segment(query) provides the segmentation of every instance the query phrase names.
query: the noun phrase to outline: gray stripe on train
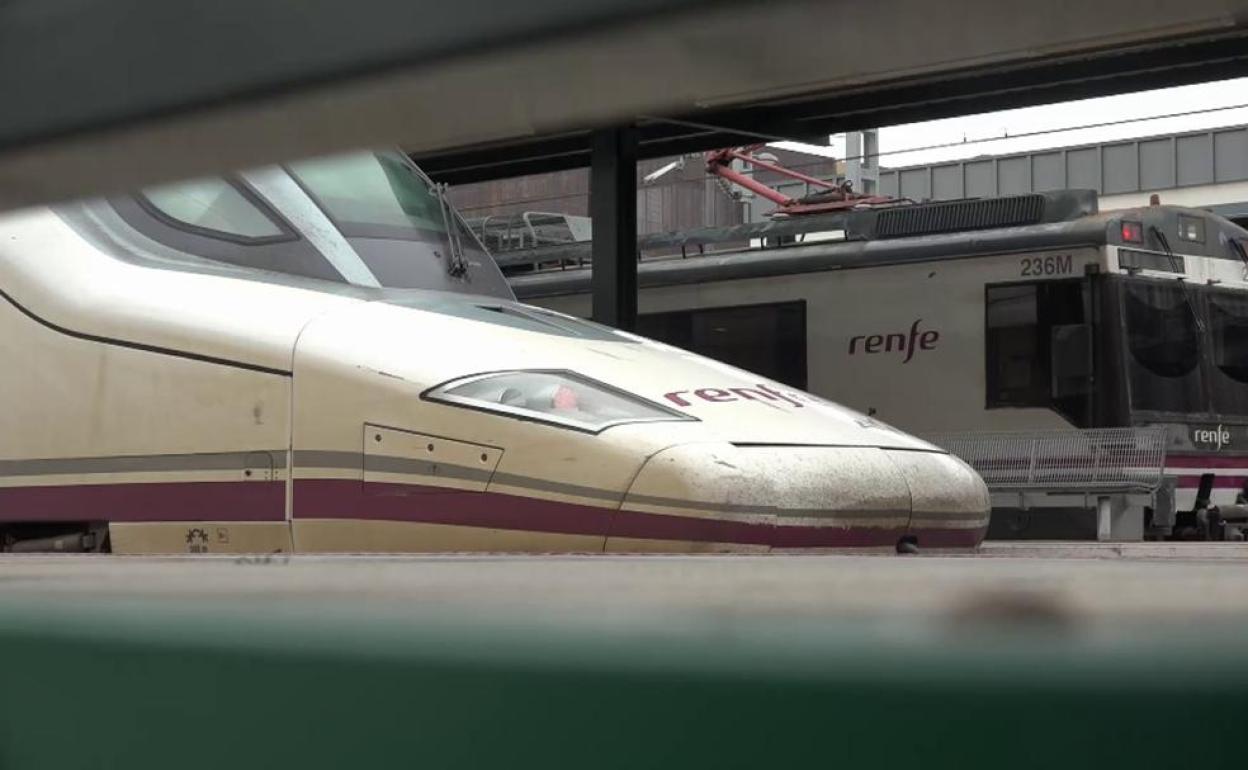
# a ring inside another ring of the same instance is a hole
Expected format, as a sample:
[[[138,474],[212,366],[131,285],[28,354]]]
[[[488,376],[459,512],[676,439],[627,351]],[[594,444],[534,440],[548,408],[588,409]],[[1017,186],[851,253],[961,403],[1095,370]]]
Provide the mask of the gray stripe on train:
[[[287,449],[240,452],[107,456],[95,457],[49,458],[11,460],[0,460],[0,476],[23,476],[130,473],[188,471],[243,470],[268,463],[275,469],[285,469]]]
[[[326,450],[299,450],[295,452],[295,467],[361,471],[362,467],[376,471],[490,482],[491,486],[499,485],[605,501],[619,504],[623,496],[620,492],[503,472],[490,473],[484,469],[437,462],[437,470],[430,468],[435,463],[398,457],[378,455],[364,456],[358,453]],[[788,509],[771,506],[755,506],[634,494],[629,496],[627,503],[631,504],[731,514],[773,515],[794,518],[828,519],[847,518],[909,518],[913,513],[908,509],[851,510],[810,508]],[[943,513],[921,512],[924,517],[936,516],[941,521],[977,521],[986,518],[982,513]]]

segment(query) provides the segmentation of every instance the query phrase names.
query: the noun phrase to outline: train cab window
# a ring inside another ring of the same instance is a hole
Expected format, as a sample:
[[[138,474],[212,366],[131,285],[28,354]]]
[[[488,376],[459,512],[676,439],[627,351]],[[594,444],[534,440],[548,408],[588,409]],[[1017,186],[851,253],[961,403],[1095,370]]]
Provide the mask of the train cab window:
[[[748,370],[797,388],[805,389],[807,385],[806,310],[805,300],[770,304],[712,308],[640,315],[638,322],[639,334]]]
[[[188,270],[212,269],[204,261],[257,271],[256,280],[309,279],[364,289],[419,289],[515,299],[505,277],[440,191],[398,150],[351,153],[247,170],[235,175],[155,186],[136,194],[114,196],[105,202],[122,221],[108,232],[129,258],[134,256],[127,242],[137,234],[163,246],[160,262],[163,267],[182,263]],[[319,288],[339,292],[339,286]]]
[[[1221,414],[1248,415],[1248,298],[1236,293],[1217,291],[1208,293],[1209,329],[1211,345],[1214,411]]]
[[[290,164],[291,171],[346,234],[364,237],[411,238],[418,231],[444,233],[449,212],[445,213],[437,196],[417,174],[399,159],[385,153],[359,152],[302,161]]]
[[[281,227],[237,188],[221,178],[205,178],[148,188],[143,194],[143,200],[165,218],[175,224],[196,233],[235,240],[258,241],[284,238],[285,234]]]
[[[987,325],[989,406],[1005,406],[1030,405],[1044,399],[1043,388],[1045,378],[1040,366],[1040,343],[1036,329],[1038,321],[1036,285],[1020,285],[988,288],[987,297]]]
[[[1178,282],[1151,282],[1137,281],[1126,284],[1123,294],[1123,306],[1126,325],[1132,407],[1140,410],[1189,413],[1206,411],[1200,363],[1202,334],[1195,290]]]
[[[399,152],[364,152],[349,153],[289,163],[287,169],[345,238],[371,274],[383,287],[438,289],[505,297],[512,295],[509,286],[475,236],[444,196]]]
[[[1178,219],[1179,225],[1179,238],[1185,241],[1203,243],[1205,242],[1205,222],[1203,218],[1184,215],[1179,215]]]
[[[986,399],[988,408],[1033,407],[1054,409],[1082,428],[1091,422],[1091,392],[1093,355],[1088,286],[1084,281],[1048,281],[1035,283],[991,286],[986,289]]]
[[[276,274],[345,283],[342,273],[307,241],[302,239],[289,223],[251,189],[226,178],[217,177],[185,181],[147,188],[138,194],[110,199],[113,210],[131,227],[152,240],[172,250],[173,257],[184,256],[191,260],[203,260]],[[176,264],[162,259],[161,266]]]

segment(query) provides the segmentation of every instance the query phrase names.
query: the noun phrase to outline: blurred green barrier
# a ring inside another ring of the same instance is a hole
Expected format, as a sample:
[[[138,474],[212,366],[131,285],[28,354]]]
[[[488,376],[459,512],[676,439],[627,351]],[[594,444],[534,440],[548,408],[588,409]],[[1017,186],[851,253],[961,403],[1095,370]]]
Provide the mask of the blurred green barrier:
[[[565,615],[473,617],[403,603],[354,605],[337,599],[300,603],[260,597],[246,600],[82,600],[0,596],[0,768],[416,767],[421,768],[711,768],[1242,767],[1243,724],[1248,711],[1248,679],[1242,663],[1248,626],[1175,630],[1125,628],[1111,633],[1042,627],[1009,631],[858,619],[787,622],[764,616],[601,618]]]

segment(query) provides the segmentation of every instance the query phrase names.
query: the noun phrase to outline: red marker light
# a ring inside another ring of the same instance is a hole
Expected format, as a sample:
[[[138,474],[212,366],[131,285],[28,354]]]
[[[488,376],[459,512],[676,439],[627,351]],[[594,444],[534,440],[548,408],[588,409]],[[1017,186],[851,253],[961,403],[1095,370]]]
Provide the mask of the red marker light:
[[[574,410],[578,408],[578,398],[576,392],[572,389],[564,385],[560,385],[556,390],[552,398],[552,405],[555,409],[566,410]]]
[[[1123,221],[1121,224],[1121,236],[1123,241],[1133,243],[1143,243],[1143,228],[1141,222]]]

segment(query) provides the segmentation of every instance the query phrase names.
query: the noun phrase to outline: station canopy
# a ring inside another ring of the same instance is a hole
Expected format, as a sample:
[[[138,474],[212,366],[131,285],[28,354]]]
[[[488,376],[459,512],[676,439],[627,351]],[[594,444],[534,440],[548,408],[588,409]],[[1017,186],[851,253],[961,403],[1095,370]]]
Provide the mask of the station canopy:
[[[285,0],[10,0],[0,7],[0,208],[16,207],[361,146],[400,145],[445,181],[465,181],[585,164],[589,130],[601,125],[638,124],[642,158],[769,139],[812,139],[837,131],[1106,93],[1236,76],[1244,70],[1248,0],[1104,0],[1098,3],[896,0],[541,0],[374,0],[289,2]]]

